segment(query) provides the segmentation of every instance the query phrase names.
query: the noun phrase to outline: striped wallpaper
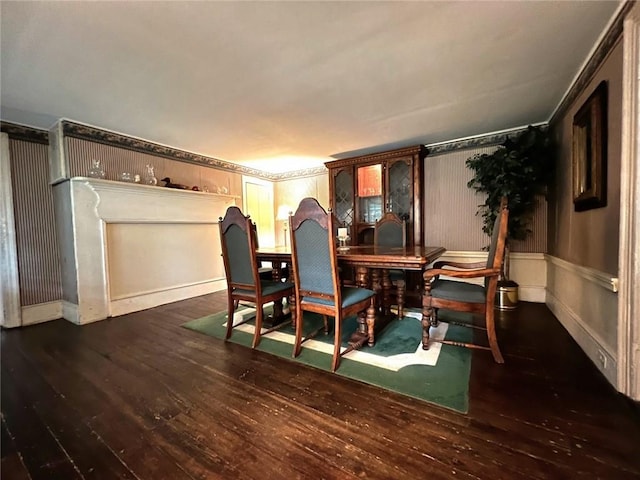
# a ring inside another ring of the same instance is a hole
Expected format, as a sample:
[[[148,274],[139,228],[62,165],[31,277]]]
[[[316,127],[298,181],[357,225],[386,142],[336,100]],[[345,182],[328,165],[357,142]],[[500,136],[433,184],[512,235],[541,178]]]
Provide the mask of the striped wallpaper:
[[[100,160],[108,180],[119,180],[120,173],[127,172],[133,175],[137,174],[144,180],[147,164],[154,165],[155,175],[160,186],[165,185],[160,180],[166,177],[171,178],[172,183],[184,184],[190,187],[197,186],[201,191],[205,187],[214,193],[220,188],[221,194],[224,188],[228,194],[241,196],[242,192],[241,175],[235,172],[225,171],[205,166],[171,160],[163,157],[81,139],[65,137],[64,141],[68,159],[70,176],[87,176],[92,164],[92,159]]]
[[[489,245],[490,239],[482,230],[482,217],[476,215],[478,206],[484,202],[484,198],[466,185],[472,176],[472,171],[465,166],[466,159],[477,153],[492,153],[496,146],[454,151],[425,157],[425,192],[424,199],[425,243],[433,245],[442,245],[453,251],[478,251]],[[546,203],[542,197],[530,228],[533,232],[526,241],[514,241],[509,244],[512,252],[547,252],[546,235],[547,228]]]
[[[9,142],[15,220],[21,305],[26,306],[60,300],[62,295],[61,273],[55,227],[53,193],[49,183],[48,146],[44,144],[12,139]]]

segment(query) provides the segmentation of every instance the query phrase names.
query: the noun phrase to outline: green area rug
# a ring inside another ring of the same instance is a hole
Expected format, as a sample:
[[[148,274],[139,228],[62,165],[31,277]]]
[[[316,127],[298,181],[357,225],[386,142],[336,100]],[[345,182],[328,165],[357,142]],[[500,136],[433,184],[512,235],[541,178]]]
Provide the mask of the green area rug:
[[[376,338],[376,345],[371,348],[367,346],[343,356],[336,374],[371,384],[464,413],[468,412],[468,387],[471,363],[471,352],[467,349],[434,342],[428,351],[421,349],[421,332],[420,311],[409,309],[404,320],[393,320]],[[295,359],[291,358],[295,331],[290,324],[262,337],[258,350],[328,371],[330,367],[333,348],[333,332],[326,336],[321,332],[314,339],[303,343],[302,353]],[[187,322],[183,327],[221,339],[225,337],[227,316],[225,311]],[[432,338],[444,338],[466,342],[471,340],[471,329],[441,322],[436,330],[432,328],[430,333]],[[251,321],[234,328],[230,341],[250,347],[255,326]],[[305,312],[304,330],[313,331],[322,325],[322,317]],[[355,316],[345,320],[343,328],[343,348],[357,327]],[[255,316],[255,308],[241,306],[234,315],[234,323],[239,323],[244,317]],[[440,311],[440,318],[461,322],[470,321],[469,315]],[[271,307],[265,307],[265,314],[270,313]],[[329,319],[330,330],[333,319]]]

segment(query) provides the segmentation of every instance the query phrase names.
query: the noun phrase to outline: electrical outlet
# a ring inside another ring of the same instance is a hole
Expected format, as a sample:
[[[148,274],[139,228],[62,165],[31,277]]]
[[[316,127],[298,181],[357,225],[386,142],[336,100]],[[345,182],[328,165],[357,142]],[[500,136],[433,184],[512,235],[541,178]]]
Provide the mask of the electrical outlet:
[[[598,362],[603,369],[606,369],[607,363],[607,359],[604,353],[600,350],[598,350],[597,353],[597,358]]]

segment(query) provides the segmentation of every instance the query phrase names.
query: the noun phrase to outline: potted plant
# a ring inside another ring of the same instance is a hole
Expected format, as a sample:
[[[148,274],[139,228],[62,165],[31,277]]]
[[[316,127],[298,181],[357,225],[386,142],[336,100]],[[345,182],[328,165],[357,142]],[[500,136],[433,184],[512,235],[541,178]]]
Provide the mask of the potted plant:
[[[475,174],[466,186],[486,195],[485,202],[479,206],[477,214],[483,215],[483,232],[491,234],[502,196],[508,197],[509,216],[507,242],[502,278],[499,284],[499,289],[516,289],[515,305],[517,302],[517,284],[509,279],[509,240],[524,240],[532,232],[529,227],[534,214],[539,195],[545,194],[553,173],[553,158],[550,138],[547,129],[529,125],[527,129],[506,140],[492,153],[476,154],[466,160],[467,167]]]

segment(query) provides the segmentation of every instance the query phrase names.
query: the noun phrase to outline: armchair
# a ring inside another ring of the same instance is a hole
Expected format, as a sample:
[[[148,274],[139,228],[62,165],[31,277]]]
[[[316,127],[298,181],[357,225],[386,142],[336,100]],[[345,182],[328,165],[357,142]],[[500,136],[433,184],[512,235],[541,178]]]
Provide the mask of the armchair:
[[[306,198],[301,201],[295,214],[289,218],[296,306],[295,342],[293,352],[294,358],[300,354],[302,343],[316,335],[317,331],[302,338],[304,322],[302,311],[318,313],[324,317],[326,330],[327,315],[334,317],[334,347],[331,370],[336,372],[342,355],[354,349],[354,345],[349,345],[343,352],[341,347],[342,327],[343,319],[357,313],[359,325],[364,325],[366,309],[366,324],[373,326],[374,320],[374,291],[367,289],[341,285],[339,277],[334,232],[334,218],[330,209],[328,213],[320,206],[316,199]]]
[[[249,216],[244,216],[238,207],[232,206],[227,209],[225,217],[219,219],[219,223],[222,252],[228,289],[228,316],[226,337],[227,341],[232,335],[234,311],[240,300],[256,303],[256,313],[255,330],[252,344],[252,348],[256,348],[260,342],[263,319],[263,305],[269,302],[274,301],[274,313],[278,310],[282,311],[282,299],[293,294],[293,284],[289,282],[273,281],[260,278],[258,263],[256,257],[256,241],[255,228]],[[272,328],[268,329],[263,333],[267,333],[287,324],[282,323]]]
[[[482,345],[443,340],[441,342],[465,347],[491,350],[496,363],[505,363],[499,347],[495,330],[494,305],[498,281],[502,271],[507,233],[508,211],[506,199],[502,198],[500,210],[494,224],[491,243],[486,263],[436,262],[432,268],[424,271],[425,293],[423,300],[422,343],[425,350],[429,348],[429,328],[438,324],[438,309],[444,309],[472,313],[483,317],[489,345],[488,347]],[[478,285],[459,281],[440,279],[441,275],[457,279],[484,278],[484,285]]]

